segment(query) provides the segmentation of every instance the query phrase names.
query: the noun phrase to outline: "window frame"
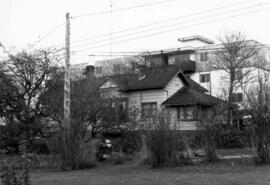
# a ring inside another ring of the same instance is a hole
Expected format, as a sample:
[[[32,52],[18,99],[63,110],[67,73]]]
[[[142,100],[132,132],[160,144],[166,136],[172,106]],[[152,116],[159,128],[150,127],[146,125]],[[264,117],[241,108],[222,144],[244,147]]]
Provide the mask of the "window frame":
[[[143,102],[145,103],[141,103],[141,118],[151,118],[156,117],[157,113],[157,102]],[[147,108],[145,108],[145,106],[150,106]]]
[[[211,81],[211,77],[210,73],[206,73],[204,74],[200,74],[199,79],[200,77],[199,81],[200,79],[200,83],[210,83]],[[208,81],[205,80],[208,79]]]
[[[195,121],[197,119],[198,115],[198,110],[196,106],[178,106],[177,109],[177,120],[180,121]],[[188,112],[188,108],[190,112],[189,114]],[[189,119],[188,117],[189,115]]]
[[[200,60],[201,62],[205,62],[209,60],[209,52],[202,52],[204,53],[200,53]]]

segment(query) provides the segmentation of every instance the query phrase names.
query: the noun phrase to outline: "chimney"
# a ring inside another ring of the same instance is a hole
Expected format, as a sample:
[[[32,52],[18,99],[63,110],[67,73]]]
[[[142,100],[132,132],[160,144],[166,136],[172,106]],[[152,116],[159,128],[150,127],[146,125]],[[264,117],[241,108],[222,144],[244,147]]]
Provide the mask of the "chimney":
[[[87,67],[86,65],[85,72],[86,77],[94,77],[94,71],[95,67],[92,65],[88,65]]]

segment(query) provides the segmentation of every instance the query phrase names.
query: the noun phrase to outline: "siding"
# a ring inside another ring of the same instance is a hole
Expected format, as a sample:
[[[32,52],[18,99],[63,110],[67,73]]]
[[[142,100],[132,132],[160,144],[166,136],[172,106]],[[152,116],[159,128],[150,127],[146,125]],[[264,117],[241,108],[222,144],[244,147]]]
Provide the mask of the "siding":
[[[171,96],[175,93],[181,88],[183,87],[183,83],[182,82],[179,78],[180,77],[176,76],[175,77],[171,79],[171,80],[167,85],[165,89],[168,93],[166,98],[170,97]]]
[[[136,109],[140,112],[138,112],[138,116],[140,119],[141,107],[141,103],[153,102],[157,102],[157,106],[158,110],[161,110],[161,104],[167,99],[167,95],[165,91],[165,90],[160,89],[162,90],[155,90],[139,91],[131,92],[127,94],[129,99],[128,102],[130,110],[131,109]]]

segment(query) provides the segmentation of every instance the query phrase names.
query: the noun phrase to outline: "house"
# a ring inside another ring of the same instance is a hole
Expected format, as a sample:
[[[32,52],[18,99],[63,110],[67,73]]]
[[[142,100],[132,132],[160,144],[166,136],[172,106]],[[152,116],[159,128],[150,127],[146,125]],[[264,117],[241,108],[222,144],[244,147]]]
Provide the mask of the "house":
[[[180,67],[183,74],[199,84],[206,89],[208,94],[218,97],[224,96],[224,88],[228,88],[229,75],[222,69],[212,69],[210,68],[213,57],[216,50],[221,48],[222,45],[213,43],[214,41],[199,35],[194,35],[196,36],[184,37],[177,39],[180,43],[181,47],[177,48],[149,52],[147,55],[143,55],[145,62],[146,66],[151,67],[174,66],[178,69]],[[247,71],[251,71],[250,76],[251,79],[248,83],[246,88],[251,87],[256,84],[258,77],[263,75],[270,80],[270,66],[269,68],[270,60],[270,52],[269,48],[258,42],[253,40],[249,40],[248,42],[261,46],[258,49],[259,55],[263,57],[267,61],[269,70],[268,71],[255,66],[251,66],[244,69],[237,69],[236,72],[238,74],[244,73]],[[111,76],[119,74],[119,70],[116,70],[118,68],[108,67],[117,65],[120,70],[121,63],[115,61],[122,61],[119,59],[114,59],[113,61],[107,60],[105,65],[101,62],[96,62],[96,65],[99,65],[98,68],[101,69],[99,75],[104,77],[107,73]],[[245,99],[244,94],[243,86],[241,84],[235,91],[233,95],[236,102],[241,103]],[[125,65],[129,65],[129,61],[135,61],[128,58],[123,59],[125,61]],[[115,73],[111,70],[109,74],[105,69],[109,68],[115,69]],[[131,72],[132,70],[137,71],[134,68],[129,68]]]
[[[137,74],[129,74],[110,77],[100,86],[100,90],[104,98],[117,100],[119,102],[130,112],[137,110],[135,117],[138,122],[141,122],[155,118],[158,112],[164,111],[168,112],[172,123],[176,123],[178,130],[198,130],[198,124],[197,113],[199,109],[207,110],[218,103],[219,99],[207,94],[207,90],[191,79],[183,74],[183,72],[175,65],[170,66],[156,67],[147,68]]]

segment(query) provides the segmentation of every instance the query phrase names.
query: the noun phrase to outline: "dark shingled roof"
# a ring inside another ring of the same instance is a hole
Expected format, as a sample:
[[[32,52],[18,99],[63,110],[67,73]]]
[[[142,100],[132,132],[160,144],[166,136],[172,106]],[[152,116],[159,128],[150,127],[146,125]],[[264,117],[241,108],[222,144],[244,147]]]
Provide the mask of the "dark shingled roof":
[[[136,79],[130,80],[130,84],[129,82],[126,87],[126,91],[144,90],[149,89],[158,89],[165,88],[166,86],[172,78],[176,75],[179,70],[178,68],[169,66],[170,67],[155,67],[146,69],[143,71],[142,71],[140,75],[138,75]]]
[[[166,87],[166,86],[173,77],[178,74],[178,76],[184,84],[186,86],[190,86],[199,90],[203,92],[207,92],[207,90],[194,81],[188,77],[185,76],[180,72],[178,67],[174,66],[162,66],[164,67],[159,67],[147,68],[142,71],[141,74],[127,74],[110,77],[108,79],[113,81],[118,84],[121,90],[126,91],[138,91],[142,90],[161,89]]]
[[[220,101],[221,100],[217,98],[207,94],[205,94],[201,91],[200,90],[185,86],[186,87],[183,87],[170,97],[164,102],[162,103],[165,105],[169,105],[173,106],[180,105],[207,105],[209,106],[218,104]]]
[[[185,76],[185,77],[188,82],[190,86],[191,87],[192,87],[200,91],[204,92],[208,92],[208,90],[201,86],[201,85],[194,81],[189,77]]]

